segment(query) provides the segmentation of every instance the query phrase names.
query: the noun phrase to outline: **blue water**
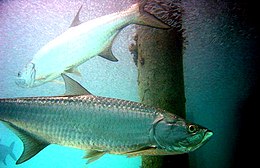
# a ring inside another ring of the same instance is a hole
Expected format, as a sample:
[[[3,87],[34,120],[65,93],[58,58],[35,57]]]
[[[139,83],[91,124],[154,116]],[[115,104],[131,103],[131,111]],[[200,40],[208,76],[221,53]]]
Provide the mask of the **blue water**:
[[[257,72],[255,68],[257,64],[255,47],[256,39],[253,28],[243,22],[245,16],[232,14],[232,4],[218,1],[209,1],[205,0],[195,1],[183,0],[183,6],[186,11],[183,16],[183,26],[185,30],[186,44],[184,54],[184,72],[187,119],[211,129],[214,133],[213,138],[204,146],[190,154],[190,168],[228,168],[235,165],[241,139],[241,123],[242,114],[246,111],[241,111],[256,86]],[[26,89],[17,87],[14,81],[17,74],[23,67],[43,45],[67,29],[81,4],[85,4],[79,18],[84,21],[124,9],[135,1],[128,0],[121,1],[117,0],[87,0],[83,1],[55,0],[5,0],[0,2],[0,97],[4,98],[32,96],[60,95],[64,94],[64,85],[51,82],[35,88]],[[137,87],[137,71],[131,55],[128,50],[128,46],[131,42],[134,27],[130,26],[123,30],[118,36],[113,46],[113,53],[120,61],[115,63],[99,57],[94,58],[79,66],[82,77],[71,75],[93,94],[103,96],[139,101]],[[36,156],[21,165],[15,165],[15,161],[8,155],[7,160],[7,166],[0,162],[0,167],[16,168],[49,167],[63,168],[68,167],[79,168],[83,167],[96,168],[100,167],[127,168],[138,168],[141,163],[140,157],[130,159],[123,156],[106,155],[96,162],[86,165],[83,158],[85,151],[54,145],[50,145]],[[7,128],[0,124],[0,143],[8,146],[15,140],[14,154],[18,159],[23,149],[21,141]],[[250,109],[245,112],[248,116],[255,112]]]
[[[85,4],[80,16],[80,20],[84,21],[123,9],[131,4],[129,2],[124,4],[125,6],[119,6],[115,3],[87,1],[83,2],[56,1],[48,0],[42,1],[38,0],[24,1],[0,1],[0,42],[0,69],[1,73],[0,88],[0,98],[34,96],[61,95],[65,93],[64,85],[58,83],[52,82],[43,85],[36,88],[24,89],[17,86],[14,81],[17,74],[32,58],[35,53],[45,44],[66,30],[70,25],[81,4]],[[118,58],[119,62],[114,63],[100,57],[96,57],[79,66],[79,70],[82,75],[81,77],[73,75],[70,76],[78,81],[94,95],[125,99],[135,101],[139,101],[137,90],[137,70],[131,55],[128,50],[128,46],[132,41],[132,35],[135,31],[132,25],[121,31],[115,42],[112,49],[115,56]],[[7,166],[0,162],[0,167],[17,168],[49,167],[62,168],[69,167],[80,168],[84,167],[95,168],[108,168],[113,167],[118,168],[125,167],[131,168],[138,167],[141,163],[140,157],[128,158],[124,156],[106,155],[97,161],[86,166],[86,160],[82,159],[85,155],[85,151],[54,145],[50,145],[29,161],[17,166],[14,161],[9,155],[7,158]],[[14,151],[15,156],[18,158],[23,150],[22,143],[17,136],[0,123],[1,140],[2,139],[0,143],[9,146],[11,142],[16,141]],[[103,4],[99,9],[99,3]]]
[[[215,136],[205,146],[190,154],[191,167],[206,168],[220,168],[240,167],[242,162],[251,166],[254,159],[245,159],[246,155],[255,147],[249,145],[253,137],[247,137],[255,130],[252,126],[256,114],[260,108],[255,108],[257,100],[252,95],[258,95],[257,91],[258,87],[259,71],[256,70],[259,65],[259,56],[257,42],[258,34],[255,26],[256,22],[254,19],[253,14],[249,14],[253,4],[244,2],[238,5],[237,1],[213,1],[201,0],[185,4],[185,9],[190,12],[185,12],[185,24],[187,41],[188,45],[185,51],[184,58],[184,69],[187,118],[197,123],[204,125],[213,130]]]

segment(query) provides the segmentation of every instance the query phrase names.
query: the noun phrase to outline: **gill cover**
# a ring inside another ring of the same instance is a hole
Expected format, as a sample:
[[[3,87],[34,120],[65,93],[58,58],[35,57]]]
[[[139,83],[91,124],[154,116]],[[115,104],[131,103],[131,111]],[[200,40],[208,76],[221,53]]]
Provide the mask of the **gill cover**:
[[[199,125],[187,122],[183,119],[177,116],[170,113],[164,113],[164,114],[157,118],[154,123],[153,125],[152,134],[154,139],[157,144],[158,149],[162,149],[173,154],[178,154],[190,152],[195,150],[205,144],[213,134],[213,132]]]
[[[155,140],[157,144],[159,149],[163,149],[165,150],[179,153],[180,152],[176,149],[179,147],[178,142],[187,137],[187,133],[185,124],[184,120],[183,120],[179,118],[174,115],[166,114],[168,115],[170,115],[166,117],[164,116],[159,117],[157,120],[155,120],[153,127],[153,132],[154,140]]]

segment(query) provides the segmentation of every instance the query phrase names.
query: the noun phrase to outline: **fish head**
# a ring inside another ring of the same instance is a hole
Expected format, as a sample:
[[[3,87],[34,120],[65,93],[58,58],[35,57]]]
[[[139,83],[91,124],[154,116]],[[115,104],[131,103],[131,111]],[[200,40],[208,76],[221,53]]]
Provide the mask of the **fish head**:
[[[22,71],[18,72],[18,74],[15,82],[16,82],[17,85],[24,88],[30,88],[34,87],[39,86],[50,81],[51,81],[56,78],[63,72],[58,69],[57,71],[51,72],[54,70],[48,66],[44,64],[40,65],[39,63],[36,64],[31,62],[27,64]]]
[[[213,134],[213,132],[202,126],[188,122],[185,120],[177,116],[170,113],[168,113],[162,117],[155,124],[154,122],[153,134],[154,138],[157,143],[158,148],[161,149],[165,150],[168,154],[178,154],[187,153],[193,151],[197,149],[206,143]]]
[[[27,64],[22,71],[18,72],[17,78],[16,80],[16,84],[21,87],[25,88],[32,87],[35,85],[35,77],[36,75],[35,64],[31,62]]]

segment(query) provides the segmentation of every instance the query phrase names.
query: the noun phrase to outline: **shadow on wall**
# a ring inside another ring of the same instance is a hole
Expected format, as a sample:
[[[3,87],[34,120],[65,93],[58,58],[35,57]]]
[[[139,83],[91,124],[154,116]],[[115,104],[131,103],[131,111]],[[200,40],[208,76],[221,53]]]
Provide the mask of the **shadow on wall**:
[[[253,154],[257,151],[256,146],[260,146],[258,144],[258,140],[256,140],[256,135],[260,132],[256,129],[258,129],[259,117],[257,117],[259,114],[260,109],[258,104],[259,100],[259,78],[254,88],[251,91],[251,93],[246,101],[245,101],[240,105],[240,109],[238,110],[239,114],[240,114],[238,119],[239,125],[237,129],[238,129],[240,133],[238,135],[236,143],[236,147],[234,150],[234,162],[232,166],[232,167],[236,167],[237,168],[242,166],[240,165],[246,165],[249,167],[255,167],[257,161],[258,161],[255,154]]]
[[[257,9],[258,7],[255,1],[240,0],[239,2],[246,12],[243,13],[249,27],[255,29],[255,45],[250,48],[256,51],[251,59],[253,63],[254,67],[256,74],[256,79],[252,79],[251,87],[252,86],[247,99],[239,106],[238,113],[239,113],[238,120],[238,128],[239,132],[236,143],[236,147],[234,150],[234,162],[232,166],[237,168],[243,165],[247,165],[247,167],[255,167],[256,164],[258,164],[258,158],[254,153],[257,151],[256,146],[258,146],[258,140],[256,140],[256,135],[259,133],[258,128],[259,118],[258,116],[260,109],[258,104],[259,100],[259,93],[260,95],[259,88],[260,84],[259,73],[259,67],[260,63],[259,58],[260,53],[258,43],[259,45],[259,24],[257,23],[256,16]]]
[[[189,6],[187,5],[185,25],[187,36],[188,45],[184,55],[185,75],[185,92],[187,100],[186,106],[188,118],[195,122],[208,126],[215,133],[212,139],[202,148],[190,154],[191,168],[226,168],[241,167],[242,164],[255,165],[253,151],[259,151],[255,148],[258,144],[256,137],[258,134],[257,127],[258,119],[256,115],[259,111],[259,107],[256,106],[258,101],[257,97],[259,92],[259,52],[258,45],[259,35],[257,22],[255,16],[257,5],[249,1],[230,0],[228,1],[201,0],[199,1],[188,1],[194,3]]]

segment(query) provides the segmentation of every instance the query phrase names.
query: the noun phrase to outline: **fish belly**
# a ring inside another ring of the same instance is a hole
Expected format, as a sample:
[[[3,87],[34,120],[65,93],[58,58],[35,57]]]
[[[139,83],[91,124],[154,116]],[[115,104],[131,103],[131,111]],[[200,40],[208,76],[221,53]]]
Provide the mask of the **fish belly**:
[[[42,48],[38,51],[31,62],[35,64],[36,73],[37,77],[48,76],[48,81],[55,79],[67,70],[77,67],[88,60],[104,51],[112,42],[114,38],[118,33],[122,27],[127,26],[129,21],[127,19],[123,19],[118,16],[114,14],[110,16],[111,18],[107,16],[95,19],[85,23],[80,24],[79,26],[69,28],[68,30],[59,36],[48,43]],[[58,63],[62,62],[62,64]],[[56,65],[59,64],[59,66]]]

